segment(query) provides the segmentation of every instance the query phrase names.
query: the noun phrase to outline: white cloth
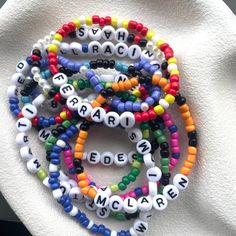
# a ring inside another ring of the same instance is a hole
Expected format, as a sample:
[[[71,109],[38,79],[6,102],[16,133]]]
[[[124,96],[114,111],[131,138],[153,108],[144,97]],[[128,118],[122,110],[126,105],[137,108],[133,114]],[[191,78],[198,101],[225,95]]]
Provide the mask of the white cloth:
[[[235,119],[236,115],[236,83],[235,79],[236,69],[236,23],[235,16],[221,0],[204,0],[181,1],[163,0],[158,1],[150,0],[142,1],[126,0],[106,1],[102,0],[90,1],[76,1],[70,0],[64,1],[52,0],[48,1],[28,0],[8,0],[0,12],[0,35],[1,101],[0,105],[1,117],[1,130],[0,185],[3,194],[13,209],[33,235],[56,235],[85,236],[90,234],[79,226],[77,222],[71,219],[54,200],[50,192],[45,189],[36,177],[30,175],[27,171],[25,165],[20,159],[15,143],[15,119],[9,114],[6,93],[7,87],[10,83],[9,77],[14,71],[14,67],[18,61],[29,55],[33,43],[53,30],[58,29],[61,25],[78,16],[95,14],[116,16],[125,19],[137,19],[156,31],[167,40],[173,48],[178,59],[181,76],[181,91],[186,96],[196,122],[199,135],[199,149],[197,165],[192,171],[189,188],[181,193],[179,199],[169,204],[168,208],[162,212],[156,212],[150,224],[149,235],[236,235],[236,189],[235,185],[236,169],[235,149],[236,131]],[[127,138],[121,131],[115,136],[114,141],[110,140],[107,134],[114,134],[107,129],[97,128],[90,132],[90,144],[95,142],[94,147],[103,150],[101,146],[113,151],[124,150],[128,151],[131,146],[128,141],[123,149],[123,142],[119,143],[118,138]],[[100,168],[92,171],[92,176],[100,183],[104,181],[108,184],[120,178],[114,177],[114,169],[104,170]],[[110,219],[105,221],[111,229],[127,229],[131,226],[131,222],[118,222]],[[31,141],[31,147],[40,159],[45,159],[42,145],[37,141]],[[120,177],[126,171],[115,170]],[[91,217],[94,221],[104,223],[104,221]],[[181,144],[186,148],[186,137]],[[98,138],[108,141],[103,143]],[[186,153],[182,147],[184,158]],[[180,118],[178,122],[183,127]]]

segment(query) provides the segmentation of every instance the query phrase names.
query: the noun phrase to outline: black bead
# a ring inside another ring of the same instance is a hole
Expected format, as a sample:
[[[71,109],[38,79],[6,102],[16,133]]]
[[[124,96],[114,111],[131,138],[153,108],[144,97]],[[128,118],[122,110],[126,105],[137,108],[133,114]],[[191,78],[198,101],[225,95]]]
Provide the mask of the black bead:
[[[170,74],[171,73],[167,72],[165,77],[167,78],[165,79],[169,79],[170,75]]]
[[[76,168],[79,167],[81,167],[82,163],[82,160],[81,160],[77,158],[75,158],[74,160],[73,158],[73,163]]]
[[[132,218],[131,214],[130,214],[126,212],[125,213],[125,218],[128,220],[132,219]]]
[[[109,68],[113,69],[115,66],[115,60],[110,60],[109,63]]]
[[[56,129],[60,135],[61,134],[64,133],[66,130],[64,126],[62,125],[58,125]]]
[[[43,127],[39,125],[38,125],[35,127],[37,131],[39,131],[43,129]]]
[[[89,130],[90,125],[87,123],[85,122],[80,125],[80,130],[87,131]]]
[[[160,180],[161,184],[165,186],[169,184],[169,176],[165,175],[162,175],[161,179]]]
[[[195,138],[189,140],[189,146],[197,147],[197,143],[198,145],[197,140],[198,139],[193,139]]]
[[[27,83],[29,84],[26,84],[24,88],[27,92],[30,91],[31,92],[32,91],[32,87],[31,84]]]
[[[52,129],[51,133],[52,133],[53,136],[58,137],[59,135],[59,131],[58,133],[57,129]]]
[[[140,76],[139,75],[138,80],[140,84],[145,84],[146,81],[144,76]]]
[[[186,99],[183,97],[178,93],[177,95],[176,93],[176,103],[180,106],[185,104],[186,103]]]
[[[133,75],[136,76],[142,76],[142,73],[140,71],[136,70],[135,71]]]
[[[52,153],[47,153],[46,155],[46,159],[49,163],[51,160],[50,154]]]
[[[40,61],[33,61],[32,63],[32,67],[40,67],[41,64]]]
[[[76,32],[74,31],[72,32],[71,32],[68,34],[70,38],[76,38]]]
[[[97,66],[97,61],[90,61],[90,65],[91,69],[97,69],[98,65]]]
[[[108,96],[108,94],[106,90],[104,89],[102,89],[100,93],[102,97],[107,98]]]
[[[160,152],[161,157],[165,158],[169,157],[170,154],[168,149],[165,150],[161,149]]]
[[[166,70],[168,66],[168,63],[166,61],[161,64],[161,68],[162,70]]]
[[[66,68],[64,67],[60,67],[59,69],[59,73],[60,72],[65,74],[66,72]]]
[[[129,66],[128,69],[128,73],[132,75],[136,74],[135,73],[135,67],[133,66]]]
[[[59,102],[60,102],[61,105],[65,105],[67,100],[68,99],[66,99],[62,97]]]
[[[156,131],[156,130],[160,129],[160,125],[154,120],[150,120],[152,121],[149,121],[149,125],[152,131]]]
[[[110,97],[114,96],[115,92],[114,91],[111,87],[109,87],[106,89],[108,96],[109,97]]]
[[[75,168],[75,170],[76,174],[80,174],[83,173],[84,169],[81,165],[80,167]]]
[[[104,69],[108,69],[109,67],[109,60],[105,59],[104,61],[103,59],[103,67]]]
[[[133,43],[135,37],[134,34],[129,34],[127,38],[127,42],[129,43]]]
[[[160,144],[160,148],[163,150],[165,150],[169,148],[169,144],[166,142],[164,142]]]
[[[32,54],[37,56],[41,58],[41,51],[38,49],[34,49],[32,52]]]
[[[51,98],[55,96],[56,94],[58,92],[53,89],[51,89],[48,93],[48,94]]]
[[[147,40],[145,39],[141,39],[139,42],[139,46],[142,47],[146,47],[147,43]]]
[[[20,93],[22,96],[28,96],[29,94],[27,91],[23,90],[21,90]]]
[[[74,74],[73,71],[72,71],[68,69],[66,69],[65,74],[69,77],[70,77]]]
[[[103,66],[103,59],[97,59],[97,64],[98,68],[104,67]]]
[[[34,80],[31,80],[29,84],[30,84],[32,88],[34,88],[38,86],[38,82]]]
[[[145,79],[146,80],[146,84],[150,84],[152,80],[151,77],[152,76],[146,76]]]
[[[190,131],[192,132],[188,132],[188,138],[192,139],[196,139],[197,137],[197,132],[195,131]]]

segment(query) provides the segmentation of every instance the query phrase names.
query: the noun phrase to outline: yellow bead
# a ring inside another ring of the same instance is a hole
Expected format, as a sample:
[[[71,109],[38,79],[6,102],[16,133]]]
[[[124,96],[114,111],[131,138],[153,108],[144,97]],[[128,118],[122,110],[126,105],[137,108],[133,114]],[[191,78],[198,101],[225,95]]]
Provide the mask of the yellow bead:
[[[88,26],[91,26],[92,24],[92,17],[86,16],[86,17],[85,21]]]
[[[142,99],[138,98],[137,97],[136,102],[142,102]]]
[[[118,19],[116,18],[112,18],[111,20],[111,24],[113,27],[117,27],[118,21]]]
[[[166,42],[162,39],[159,39],[156,44],[156,45],[159,49],[161,45],[165,43]]]
[[[81,24],[79,19],[75,19],[71,21],[76,25],[77,29],[78,28],[82,25]]]
[[[113,184],[109,186],[111,190],[113,193],[118,191],[119,189],[118,185],[117,184]]]
[[[48,51],[51,52],[57,52],[59,48],[58,47],[58,46],[54,44],[50,44],[48,48]]]
[[[78,84],[76,80],[75,81],[74,79],[72,84],[76,91],[77,90],[80,88],[78,88]]]
[[[139,161],[135,160],[132,162],[132,167],[135,168],[139,169],[141,167],[141,163]]]
[[[67,119],[66,112],[62,112],[61,111],[60,116],[63,120],[66,120]]]
[[[174,69],[174,70],[171,71],[170,75],[179,75],[179,70]]]
[[[148,31],[146,37],[148,40],[152,40],[153,36],[154,38],[155,33],[152,31]]]
[[[164,113],[164,110],[162,106],[160,105],[158,105],[154,107],[154,111],[155,111],[157,115],[162,115],[160,114]]]
[[[177,59],[174,57],[168,59],[168,64],[175,63],[173,64],[177,64]]]
[[[149,129],[146,129],[142,131],[143,137],[144,139],[148,139],[150,136],[150,134]]]
[[[122,25],[124,28],[128,28],[128,23],[129,21],[128,20],[124,20],[122,23]]]
[[[137,97],[140,97],[141,94],[139,90],[137,89],[136,89],[131,93]]]
[[[175,97],[172,95],[171,94],[167,94],[164,99],[170,104],[173,104],[175,100]]]
[[[62,35],[61,35],[58,33],[57,33],[54,35],[54,39],[61,42],[63,39]]]

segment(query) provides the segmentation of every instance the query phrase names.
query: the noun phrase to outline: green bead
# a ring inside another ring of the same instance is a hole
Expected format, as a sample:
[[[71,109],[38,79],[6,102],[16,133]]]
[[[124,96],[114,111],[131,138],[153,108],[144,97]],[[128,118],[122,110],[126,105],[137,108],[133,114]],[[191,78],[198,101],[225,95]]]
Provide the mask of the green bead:
[[[127,185],[131,182],[130,181],[127,176],[125,176],[122,178],[122,182],[126,185]]]
[[[118,97],[121,97],[123,93],[121,92],[117,92],[114,94]]]
[[[118,185],[117,184],[114,184],[110,185],[110,188],[113,193],[118,191],[119,189]]]
[[[110,82],[106,82],[105,87],[106,88],[110,88],[112,85],[112,83]]]
[[[105,86],[105,83],[106,82],[102,81],[100,83],[104,89]]]
[[[145,139],[149,139],[150,136],[149,129],[144,130],[142,132],[144,140]]]
[[[157,138],[161,136],[162,136],[162,131],[158,129],[158,131],[157,129],[154,133],[154,137]]]
[[[135,159],[141,163],[144,163],[143,159],[143,155],[142,155],[139,153],[137,153],[137,159]]]
[[[158,193],[161,194],[163,194],[163,190],[164,186],[162,184],[158,189]]]
[[[169,172],[169,166],[162,166],[161,169],[163,174],[168,174]]]
[[[119,183],[118,184],[119,190],[123,191],[124,190],[128,187],[122,182],[121,182]]]
[[[128,178],[131,182],[135,182],[136,181],[136,177],[134,175],[130,174],[128,174],[127,178],[128,176]]]
[[[47,142],[52,143],[50,144],[55,144],[57,142],[57,138],[55,136],[51,135],[48,139]]]
[[[77,81],[79,89],[81,90],[85,89],[85,81],[82,79],[80,79]]]
[[[69,121],[72,123],[70,124],[74,125],[78,124],[78,121],[75,119],[73,119]]]
[[[169,159],[167,158],[161,158],[161,165],[164,166],[168,166],[169,164]]]
[[[134,176],[136,177],[140,174],[140,170],[137,168],[132,168],[130,173]]]
[[[73,84],[73,80],[71,80],[69,79],[67,83],[71,85]]]
[[[149,126],[147,122],[142,122],[140,126],[140,129],[143,130],[149,129]]]
[[[129,101],[135,102],[136,100],[136,96],[132,94],[132,95],[129,96]]]
[[[46,141],[45,146],[46,151],[50,151],[52,148],[54,144],[50,143],[51,142],[47,142]]]
[[[161,135],[161,136],[157,138],[158,143],[160,144],[167,141],[166,137],[163,135]]]
[[[122,212],[118,212],[116,215],[116,219],[121,221],[126,220],[125,214]]]
[[[91,86],[90,82],[88,81],[90,80],[84,80],[85,84],[86,89],[87,88],[90,88]]]
[[[128,100],[128,99],[130,95],[128,92],[123,92],[122,97],[122,99],[127,100]]]
[[[132,162],[132,167],[134,168],[138,168],[138,170],[141,166],[141,163],[139,161],[135,160]]]
[[[39,171],[37,173],[38,178],[42,181],[47,177],[47,174],[45,170],[43,169],[39,169]]]
[[[66,128],[69,128],[71,126],[71,122],[68,120],[64,120],[66,121],[63,121],[62,125]]]

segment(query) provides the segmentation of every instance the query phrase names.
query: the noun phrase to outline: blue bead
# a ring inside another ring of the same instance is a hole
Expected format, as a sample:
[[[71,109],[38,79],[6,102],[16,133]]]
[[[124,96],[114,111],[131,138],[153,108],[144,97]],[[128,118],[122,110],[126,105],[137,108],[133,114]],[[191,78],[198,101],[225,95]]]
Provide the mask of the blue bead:
[[[56,178],[49,178],[48,181],[49,184],[53,184],[58,182],[58,179]]]
[[[146,60],[141,60],[139,63],[140,70],[142,68],[143,68],[146,63],[148,63],[148,61]]]
[[[62,196],[58,199],[57,198],[57,202],[61,204],[62,206],[65,201],[66,201],[67,197],[64,195]]]
[[[153,65],[149,68],[149,73],[151,74],[155,74],[153,73],[156,72],[158,69],[158,67]]]
[[[96,186],[96,183],[94,182],[90,182],[90,184],[88,185],[92,186]]]
[[[70,130],[68,129],[65,134],[70,138],[72,138],[74,135],[74,133]]]
[[[51,159],[51,163],[55,165],[59,165],[60,163],[60,159]]]
[[[64,201],[63,206],[65,208],[71,205],[71,200],[68,198]]]
[[[69,137],[65,134],[63,134],[59,136],[59,140],[60,139],[64,141],[68,141],[69,139]]]
[[[17,104],[13,104],[9,106],[10,111],[13,112],[14,110],[19,108]]]
[[[15,109],[13,112],[14,115],[17,116],[19,116],[17,115],[21,112],[20,111],[19,109]]]
[[[88,70],[85,75],[89,80],[92,76],[96,75],[95,74],[93,71],[89,70]]]
[[[71,146],[68,144],[66,144],[63,150],[67,150],[71,149]]]
[[[128,111],[132,111],[133,106],[133,102],[129,101],[126,101],[125,104],[125,110]]]
[[[27,57],[26,60],[29,65],[33,64],[32,63],[32,61],[31,57]]]
[[[54,117],[50,117],[49,119],[50,125],[55,125],[56,123],[55,118]]]
[[[97,84],[94,88],[95,92],[100,93],[100,92],[103,88],[104,87],[100,84]]]
[[[124,112],[125,110],[125,104],[123,102],[119,102],[118,107],[117,105],[117,110],[120,112]]]
[[[86,218],[87,218],[85,214],[83,213],[81,213],[79,218],[78,219],[81,224]]]
[[[19,99],[16,97],[10,97],[9,102],[11,104],[18,104],[19,103]]]
[[[51,152],[50,157],[53,159],[59,159],[60,155],[59,154],[55,152]]]
[[[117,71],[121,71],[122,67],[122,63],[118,62],[116,62],[115,67],[115,68]]]
[[[50,172],[49,175],[51,178],[58,178],[60,174],[59,171],[52,171],[54,172]]]
[[[126,231],[126,236],[131,236],[130,232],[128,231]]]
[[[72,210],[73,206],[71,203],[70,205],[64,208],[64,211],[68,213]]]
[[[88,44],[82,44],[82,52],[87,53],[88,51]]]
[[[179,159],[180,157],[180,153],[172,153],[172,157],[176,159]]]
[[[117,108],[118,105],[120,101],[120,99],[116,98],[115,97],[112,101],[111,107],[112,105],[113,108]]]
[[[67,68],[70,70],[75,71],[75,66],[74,62],[70,62],[67,64]]]
[[[153,98],[151,97],[147,97],[145,100],[146,103],[150,106],[152,106],[154,103],[155,102]]]
[[[128,71],[128,66],[127,65],[123,65],[122,67],[122,71],[123,73],[127,73]]]
[[[149,68],[151,67],[151,64],[148,62],[143,65],[145,66],[143,66],[145,71],[149,72]]]
[[[177,130],[178,130],[176,125],[173,125],[169,127],[168,128],[171,133],[177,132]]]
[[[52,190],[58,189],[60,186],[60,185],[57,181],[57,183],[50,184],[52,185],[50,186]]]
[[[133,105],[133,111],[140,111],[141,107],[141,103],[139,102],[134,102]]]
[[[104,236],[110,236],[111,234],[111,230],[106,228],[105,231]]]
[[[95,223],[90,229],[91,232],[93,233],[97,233],[98,231],[98,227]]]
[[[49,127],[50,125],[49,119],[45,118],[42,123],[42,126],[45,127]]]
[[[138,187],[134,189],[134,191],[137,197],[139,197],[143,195],[142,189],[139,187]]]
[[[120,231],[118,234],[118,236],[126,236],[126,232],[124,231]]]
[[[43,126],[44,117],[40,116],[39,119],[38,124],[41,126]]]
[[[92,76],[89,80],[92,86],[95,87],[98,83],[99,85],[99,81],[100,81],[98,77],[99,76]]]
[[[105,230],[105,226],[102,224],[101,223],[98,227],[98,233],[100,234],[104,234]]]
[[[82,224],[83,227],[87,227],[88,226],[90,222],[89,219],[85,219]]]
[[[82,65],[81,63],[77,62],[76,61],[74,67],[75,71],[80,71],[80,69]]]
[[[76,173],[75,168],[72,168],[68,170],[69,174],[72,175]]]
[[[62,150],[62,148],[56,145],[53,145],[52,150],[53,152],[60,153]]]
[[[76,219],[79,220],[81,214],[82,214],[78,209],[78,212],[75,216]]]

